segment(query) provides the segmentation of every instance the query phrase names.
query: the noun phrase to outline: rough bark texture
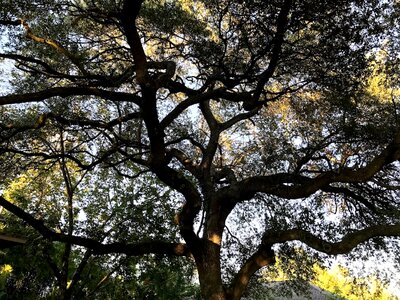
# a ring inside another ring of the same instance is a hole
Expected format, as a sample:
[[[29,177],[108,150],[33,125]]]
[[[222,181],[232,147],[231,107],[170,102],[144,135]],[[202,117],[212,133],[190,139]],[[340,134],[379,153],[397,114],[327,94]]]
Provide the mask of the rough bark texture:
[[[196,250],[195,255],[196,263],[198,271],[201,288],[201,294],[204,299],[217,300],[225,300],[225,292],[223,288],[221,276],[220,253],[220,246],[212,241],[204,240],[206,241],[202,241],[199,251]]]

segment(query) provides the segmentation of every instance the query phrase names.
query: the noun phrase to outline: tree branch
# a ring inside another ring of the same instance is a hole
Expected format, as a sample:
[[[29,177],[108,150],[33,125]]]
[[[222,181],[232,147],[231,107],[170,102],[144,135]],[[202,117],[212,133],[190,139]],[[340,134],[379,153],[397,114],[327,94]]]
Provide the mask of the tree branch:
[[[18,126],[11,124],[4,125],[0,123],[0,128],[4,130],[16,130],[20,132],[31,129],[35,129],[40,128],[46,125],[47,119],[54,119],[59,123],[63,125],[73,126],[74,125],[83,127],[88,126],[94,128],[110,129],[115,126],[131,120],[141,118],[140,112],[132,112],[106,122],[100,120],[82,119],[69,119],[57,114],[51,113],[45,113],[39,116],[34,124],[30,125]]]
[[[143,84],[148,83],[149,78],[147,70],[147,60],[140,38],[136,25],[136,19],[142,6],[143,0],[138,0],[134,1],[128,0],[124,0],[122,11],[120,15],[121,24],[127,39],[135,64],[137,78],[138,84]]]
[[[318,251],[331,255],[345,254],[351,251],[360,244],[365,242],[375,237],[400,237],[400,222],[399,224],[389,225],[379,225],[373,226],[347,234],[338,242],[329,242],[322,239],[305,230],[298,229],[294,229],[283,231],[267,231],[264,235],[262,239],[263,244],[271,246],[278,243],[284,243],[290,241],[299,241]]]
[[[368,200],[361,196],[356,194],[356,193],[349,189],[344,187],[340,187],[328,186],[321,189],[325,192],[338,194],[342,194],[349,197],[362,204],[370,210],[376,213],[377,209],[377,208],[372,201],[368,201]]]
[[[254,273],[263,267],[275,263],[275,256],[273,251],[270,246],[261,245],[259,249],[249,258],[241,268],[234,278],[230,286],[227,291],[227,293],[230,297],[229,299],[235,300],[239,300],[242,296],[247,287],[251,277]]]
[[[187,170],[193,175],[196,177],[198,177],[199,173],[199,171],[198,167],[191,158],[190,158],[182,151],[178,149],[174,148],[171,149],[166,152],[171,155],[177,159],[184,167]]]
[[[261,108],[257,107],[253,109],[252,110],[245,113],[239,114],[230,119],[222,124],[221,125],[222,130],[225,130],[230,128],[237,123],[241,121],[249,119],[256,114],[260,109]]]
[[[75,87],[60,87],[50,88],[42,91],[23,94],[8,95],[4,96],[0,96],[0,105],[27,103],[34,102],[38,102],[46,100],[53,97],[86,96],[96,96],[107,100],[116,101],[125,101],[134,103],[140,105],[141,98],[137,96],[130,93],[118,92],[110,91],[102,89],[93,88],[87,87]]]
[[[356,183],[365,182],[369,180],[385,166],[394,162],[400,160],[400,133],[398,133],[390,144],[378,155],[363,167],[357,169],[349,168],[325,172],[313,178],[295,174],[281,173],[268,176],[257,176],[245,179],[229,187],[224,188],[220,190],[221,196],[226,199],[227,194],[232,199],[239,201],[249,199],[253,197],[255,193],[260,192],[288,199],[297,199],[307,197],[335,182],[340,183]]]
[[[67,158],[76,163],[76,165],[80,167],[82,169],[87,170],[93,168],[93,167],[101,162],[109,155],[116,152],[116,150],[115,149],[109,150],[110,151],[105,153],[95,161],[89,164],[85,164],[80,160],[70,154],[64,154],[64,155],[60,153],[56,154],[50,154],[43,152],[29,152],[11,148],[0,147],[0,152],[1,154],[8,153],[20,154],[21,156],[30,157],[39,157],[44,160],[57,160],[63,157]]]
[[[275,71],[279,61],[285,34],[289,20],[289,15],[292,4],[292,0],[285,0],[282,7],[277,19],[276,30],[272,52],[269,64],[266,70],[259,76],[259,80],[257,86],[253,95],[253,100],[255,105],[257,103],[265,85],[271,77]],[[250,110],[255,107],[246,107],[246,110]]]
[[[22,62],[28,63],[32,63],[42,67],[44,71],[46,71],[49,75],[66,78],[71,79],[78,78],[82,76],[75,76],[67,74],[64,74],[57,71],[48,64],[38,59],[21,55],[8,53],[0,53],[0,57],[3,58],[10,59],[19,62],[24,61]]]
[[[31,57],[17,54],[7,53],[0,53],[0,58],[4,58],[16,61],[17,62],[30,70],[34,72],[38,72],[52,78],[64,78],[74,82],[79,81],[86,83],[89,82],[91,86],[116,87],[125,81],[131,76],[133,71],[129,68],[120,74],[112,77],[103,76],[103,75],[90,74],[86,73],[85,75],[73,75],[59,72],[47,63],[41,60]],[[35,67],[31,66],[35,64]]]
[[[40,37],[35,35],[27,23],[26,20],[21,20],[21,24],[22,24],[26,31],[26,37],[38,43],[42,43],[47,45],[51,47],[66,56],[82,73],[82,74],[86,75],[87,73],[85,69],[77,57],[60,44],[58,41],[52,39]]]
[[[21,21],[18,19],[14,20],[0,20],[0,25],[9,25],[16,26],[21,25]]]
[[[70,283],[67,288],[66,292],[69,294],[71,294],[76,285],[80,280],[82,273],[89,260],[92,255],[92,251],[91,249],[87,249],[81,261],[72,276]]]
[[[220,89],[213,90],[203,93],[196,94],[192,96],[188,97],[188,98],[181,102],[162,120],[160,124],[162,128],[166,128],[169,125],[186,109],[195,104],[198,104],[211,99],[213,98],[217,98],[222,95],[222,94],[225,89],[226,88],[218,88]]]
[[[49,228],[42,222],[12,203],[6,200],[4,197],[0,196],[0,205],[33,228],[46,239],[52,241],[56,241],[64,243],[69,243],[91,249],[93,254],[95,255],[115,253],[125,254],[131,256],[138,256],[146,254],[163,254],[179,256],[191,256],[190,252],[186,245],[182,243],[172,243],[161,241],[148,241],[131,244],[121,242],[117,242],[108,244],[104,244],[92,239],[73,235],[67,235],[62,233],[58,233]]]

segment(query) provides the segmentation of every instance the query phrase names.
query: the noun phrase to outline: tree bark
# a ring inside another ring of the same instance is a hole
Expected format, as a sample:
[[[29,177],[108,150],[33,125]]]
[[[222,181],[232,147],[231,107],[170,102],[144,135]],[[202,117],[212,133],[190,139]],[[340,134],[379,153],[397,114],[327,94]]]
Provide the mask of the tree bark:
[[[245,263],[237,274],[233,280],[231,285],[227,291],[227,299],[232,300],[239,300],[242,296],[249,284],[251,276],[257,271],[263,267],[275,263],[275,255],[273,251],[270,246],[266,246],[262,245]]]
[[[212,196],[205,201],[209,203],[208,204],[206,220],[204,224],[204,228],[203,237],[199,243],[201,246],[196,249],[191,249],[196,262],[199,278],[202,298],[206,300],[225,300],[229,299],[225,288],[222,281],[221,266],[221,247],[222,237],[226,219],[233,207],[224,207],[223,202],[219,199]],[[209,189],[208,194],[211,194]]]
[[[208,240],[203,240],[202,245],[198,251],[194,251],[197,268],[198,271],[202,298],[205,300],[227,300],[222,281],[221,275],[220,254],[221,246],[218,244]]]

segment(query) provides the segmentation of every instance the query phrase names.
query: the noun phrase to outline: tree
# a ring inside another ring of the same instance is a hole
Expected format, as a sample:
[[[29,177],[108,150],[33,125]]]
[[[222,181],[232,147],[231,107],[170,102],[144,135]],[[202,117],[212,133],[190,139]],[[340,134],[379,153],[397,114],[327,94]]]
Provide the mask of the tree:
[[[19,206],[15,200],[0,196],[0,205],[36,231],[44,241],[63,245],[65,254],[83,248],[95,256],[110,254],[130,257],[163,256],[191,257],[196,263],[203,299],[240,299],[254,273],[275,261],[275,253],[291,250],[294,241],[301,242],[308,251],[336,255],[366,248],[386,247],[396,253],[400,250],[387,238],[400,236],[399,207],[399,178],[400,138],[398,111],[398,1],[358,0],[324,1],[268,1],[104,0],[84,1],[3,1],[0,11],[0,26],[3,38],[0,56],[12,70],[6,69],[2,79],[10,83],[0,98],[1,109],[0,160],[2,189],[28,171],[60,169],[54,181],[63,181],[66,202],[60,221],[52,223],[53,212],[44,217],[30,206]],[[369,86],[372,77],[380,78],[382,90],[374,93]],[[79,175],[83,182],[69,177],[72,171]],[[85,220],[85,207],[92,209]]]

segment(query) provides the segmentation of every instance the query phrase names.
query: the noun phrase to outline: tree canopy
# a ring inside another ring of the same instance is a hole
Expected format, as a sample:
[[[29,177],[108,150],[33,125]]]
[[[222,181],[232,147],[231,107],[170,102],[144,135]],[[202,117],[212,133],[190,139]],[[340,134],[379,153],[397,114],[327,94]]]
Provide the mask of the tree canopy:
[[[13,278],[23,284],[39,282],[37,295],[67,299],[95,297],[103,278],[115,287],[114,292],[133,299],[186,297],[196,291],[190,288],[193,263],[197,271],[202,299],[240,299],[254,274],[262,268],[274,264],[277,253],[291,253],[302,246],[310,253],[333,255],[351,253],[374,253],[373,248],[399,254],[399,245],[393,242],[400,236],[400,203],[399,42],[399,2],[394,0],[341,0],[337,1],[291,0],[196,1],[180,0],[55,0],[13,1],[3,0],[0,9],[0,58],[2,65],[0,104],[0,204],[4,209],[2,231],[28,239],[22,249],[35,263],[46,262],[47,269],[35,270],[14,259],[14,267],[24,278]],[[161,296],[167,287],[156,287],[146,295],[146,284],[158,276],[169,278],[169,290],[182,292]],[[139,275],[143,285],[135,285]],[[113,297],[104,292],[97,297]]]

